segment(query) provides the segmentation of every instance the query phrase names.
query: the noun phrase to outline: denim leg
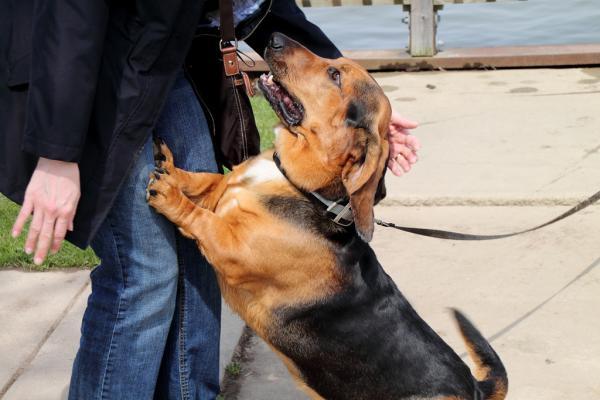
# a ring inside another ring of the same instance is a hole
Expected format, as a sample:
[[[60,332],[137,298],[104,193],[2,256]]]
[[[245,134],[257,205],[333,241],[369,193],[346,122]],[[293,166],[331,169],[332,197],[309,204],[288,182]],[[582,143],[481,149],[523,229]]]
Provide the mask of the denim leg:
[[[180,270],[176,309],[163,360],[155,397],[157,399],[214,399],[219,391],[219,348],[221,299],[216,277],[212,268],[200,253],[195,242],[178,234],[176,244]],[[164,118],[157,124],[156,134],[162,138],[173,152],[176,166],[189,171],[200,172],[217,172],[210,131],[204,115],[191,87],[187,81],[178,82],[173,93],[181,100],[166,106],[162,114]]]
[[[218,365],[220,322],[220,295],[214,272],[199,252],[194,242],[182,237],[172,224],[149,207],[145,199],[145,190],[153,165],[152,147],[150,139],[143,149],[108,216],[91,244],[102,263],[91,273],[92,289],[83,321],[80,347],[74,364],[69,399],[214,399],[218,391]],[[157,126],[157,134],[165,140],[173,151],[178,166],[190,170],[215,172],[216,168],[209,129],[201,109],[187,80],[180,75],[170,94]]]
[[[145,198],[145,189],[153,164],[152,146],[149,141],[144,147],[130,175],[124,184],[109,214],[92,242],[92,246],[102,263],[91,272],[92,290],[82,324],[80,346],[74,363],[69,395],[69,399],[151,399],[154,392],[161,359],[175,308],[178,276],[175,229],[168,221],[148,207]]]

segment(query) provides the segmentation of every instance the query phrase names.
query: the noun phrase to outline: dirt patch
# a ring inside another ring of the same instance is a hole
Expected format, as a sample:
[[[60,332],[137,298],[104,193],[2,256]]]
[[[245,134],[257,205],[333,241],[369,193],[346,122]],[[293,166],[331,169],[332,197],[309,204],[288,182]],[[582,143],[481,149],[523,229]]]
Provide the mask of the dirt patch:
[[[537,88],[531,87],[519,87],[510,90],[509,93],[530,93],[537,92],[538,90]]]
[[[245,375],[245,367],[251,360],[251,350],[255,343],[254,342],[255,336],[252,330],[246,325],[234,350],[233,355],[228,367],[226,367],[223,379],[221,383],[221,390],[218,399],[227,400],[237,400]],[[230,368],[230,366],[235,366],[235,368]]]

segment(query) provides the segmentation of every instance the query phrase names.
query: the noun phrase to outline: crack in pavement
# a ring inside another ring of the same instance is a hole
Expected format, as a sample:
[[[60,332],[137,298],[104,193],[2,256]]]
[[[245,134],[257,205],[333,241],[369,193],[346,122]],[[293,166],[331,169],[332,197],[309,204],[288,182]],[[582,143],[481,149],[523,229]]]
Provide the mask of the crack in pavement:
[[[561,206],[573,206],[588,198],[588,196],[570,197],[559,197],[515,198],[489,197],[462,197],[442,196],[414,197],[407,196],[399,198],[387,198],[381,201],[378,206],[383,207],[403,206],[406,207],[443,207],[452,206],[469,207],[473,206],[486,207],[521,207],[542,206],[546,207]]]
[[[13,374],[0,390],[0,398],[1,400],[14,384],[23,374],[35,359],[43,346],[44,346],[50,337],[74,306],[77,301],[90,284],[88,279],[75,294],[71,300],[51,325],[41,340],[27,357],[19,366]]]
[[[595,269],[600,263],[600,257],[599,257],[587,267],[570,281],[557,291],[543,301],[503,328],[494,334],[487,338],[487,341],[491,343],[493,342],[515,328],[517,326],[530,317],[563,292],[576,282]],[[460,354],[461,358],[467,357],[467,352]]]
[[[591,156],[598,153],[600,149],[600,145],[593,148],[588,150],[584,150],[584,155],[572,165],[566,168],[564,172],[554,179],[538,188],[535,192],[539,192],[542,190],[547,188],[557,182],[577,171],[581,169],[581,163]]]

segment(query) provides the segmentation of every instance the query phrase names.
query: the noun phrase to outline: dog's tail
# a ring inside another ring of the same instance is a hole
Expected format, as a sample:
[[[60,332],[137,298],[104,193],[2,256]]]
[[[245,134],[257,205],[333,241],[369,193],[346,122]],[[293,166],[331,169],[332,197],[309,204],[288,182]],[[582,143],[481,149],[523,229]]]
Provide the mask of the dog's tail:
[[[508,382],[506,370],[499,357],[489,343],[468,319],[459,310],[451,309],[456,320],[470,357],[476,366],[473,374],[478,383],[478,388],[483,394],[484,400],[501,400],[505,399],[508,388]]]

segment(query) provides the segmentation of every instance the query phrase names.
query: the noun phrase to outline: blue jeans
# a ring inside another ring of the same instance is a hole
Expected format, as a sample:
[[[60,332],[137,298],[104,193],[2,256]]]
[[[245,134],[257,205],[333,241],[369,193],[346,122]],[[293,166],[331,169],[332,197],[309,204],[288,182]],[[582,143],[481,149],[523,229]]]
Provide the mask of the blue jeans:
[[[149,138],[122,187],[109,214],[92,242],[92,246],[102,263],[91,272],[92,290],[82,322],[80,346],[73,368],[69,394],[69,399],[85,400],[100,399],[142,400],[147,399],[214,399],[219,391],[219,347],[221,298],[214,271],[200,253],[194,242],[181,236],[174,225],[146,204],[145,189],[154,166],[152,144]],[[156,128],[156,135],[164,139],[174,154],[177,166],[186,170],[217,172],[209,128],[202,110],[187,79],[180,73],[168,98]]]

